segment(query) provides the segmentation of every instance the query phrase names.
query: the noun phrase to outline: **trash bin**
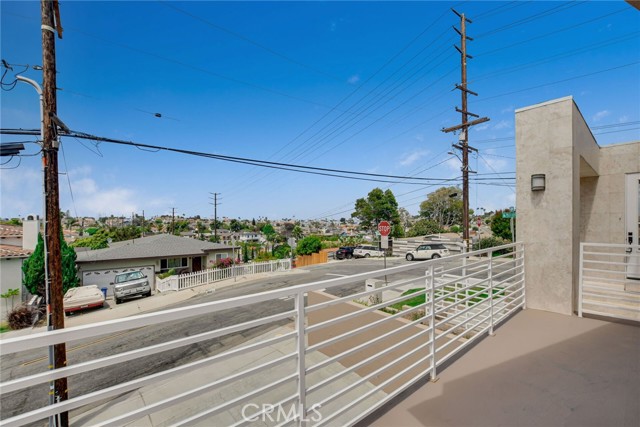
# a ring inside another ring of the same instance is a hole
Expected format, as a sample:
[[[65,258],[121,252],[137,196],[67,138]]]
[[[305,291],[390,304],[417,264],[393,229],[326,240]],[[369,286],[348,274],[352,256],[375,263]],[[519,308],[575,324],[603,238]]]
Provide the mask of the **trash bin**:
[[[104,295],[105,299],[107,298],[107,294],[108,288],[104,287],[102,287],[101,290]]]

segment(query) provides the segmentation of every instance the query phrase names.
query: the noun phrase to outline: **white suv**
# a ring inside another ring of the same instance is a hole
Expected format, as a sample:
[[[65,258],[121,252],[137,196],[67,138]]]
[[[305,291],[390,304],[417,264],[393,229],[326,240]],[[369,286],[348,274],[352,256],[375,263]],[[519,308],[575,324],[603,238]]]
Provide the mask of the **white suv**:
[[[374,246],[362,245],[358,245],[354,250],[352,255],[356,258],[367,258],[371,256],[380,257],[384,255],[383,251]]]
[[[449,251],[443,244],[437,243],[431,243],[427,244],[423,244],[419,246],[414,250],[407,252],[405,258],[409,261],[423,259],[433,259],[438,258],[449,255]]]

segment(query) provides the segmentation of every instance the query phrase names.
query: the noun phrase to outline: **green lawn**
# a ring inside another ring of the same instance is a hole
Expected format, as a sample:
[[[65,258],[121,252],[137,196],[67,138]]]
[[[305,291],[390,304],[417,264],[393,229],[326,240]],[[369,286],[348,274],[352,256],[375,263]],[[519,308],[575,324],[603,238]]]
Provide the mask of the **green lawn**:
[[[487,288],[481,286],[477,286],[466,290],[467,291],[461,291],[456,294],[450,295],[444,300],[448,302],[454,302],[457,300],[462,300],[473,295],[473,297],[468,302],[470,306],[478,303],[487,298],[489,294]],[[394,304],[388,307],[390,307],[400,311],[405,305],[407,306],[414,307],[425,303],[427,295],[423,294]],[[454,285],[445,286],[443,290],[438,290],[436,293],[436,298],[444,294],[449,294],[457,289]],[[495,288],[493,291],[494,299],[505,294],[503,288]],[[405,291],[401,296],[404,296],[424,290],[424,288],[416,288]]]

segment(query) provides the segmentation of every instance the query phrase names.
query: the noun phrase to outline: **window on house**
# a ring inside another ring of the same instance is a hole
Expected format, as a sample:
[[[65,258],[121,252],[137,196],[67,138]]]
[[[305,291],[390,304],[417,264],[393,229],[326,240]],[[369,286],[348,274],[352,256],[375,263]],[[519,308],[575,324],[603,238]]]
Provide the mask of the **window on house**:
[[[177,268],[188,267],[188,258],[184,257],[180,258],[173,258],[161,259],[161,270],[169,270],[173,268]]]
[[[218,261],[222,259],[225,259],[229,257],[227,253],[217,253],[216,256],[216,261]]]

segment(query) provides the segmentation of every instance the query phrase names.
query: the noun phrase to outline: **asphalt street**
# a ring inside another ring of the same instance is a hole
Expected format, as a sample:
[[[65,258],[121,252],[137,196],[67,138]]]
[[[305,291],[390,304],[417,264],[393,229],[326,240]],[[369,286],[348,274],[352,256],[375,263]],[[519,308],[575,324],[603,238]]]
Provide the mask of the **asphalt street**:
[[[179,322],[159,324],[67,344],[67,358],[70,365],[204,332],[293,309],[293,299],[277,299],[270,301],[222,311]],[[289,323],[286,319],[275,323],[258,327],[128,362],[110,368],[73,376],[68,379],[70,397],[81,395],[207,357],[227,350],[270,329]],[[282,288],[382,269],[384,265],[384,259],[369,258],[334,261],[323,265],[307,267],[304,274],[281,275],[259,279],[236,287],[229,286],[210,293],[203,293],[187,300],[164,308],[174,308]],[[47,369],[47,348],[39,350],[4,356],[0,357],[1,375],[3,381],[41,372]],[[48,401],[48,383],[4,395],[0,401],[2,419],[46,405]],[[345,296],[364,290],[364,282],[329,288],[325,291],[338,296]],[[417,276],[416,272],[406,272],[389,276],[387,280],[392,281]],[[403,258],[387,258],[387,268],[408,263]]]

